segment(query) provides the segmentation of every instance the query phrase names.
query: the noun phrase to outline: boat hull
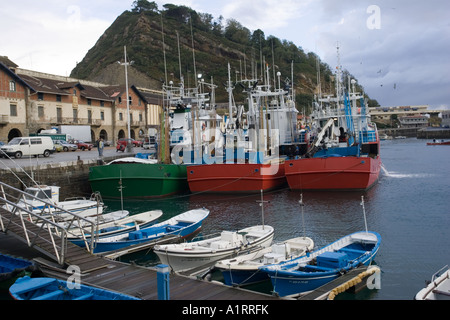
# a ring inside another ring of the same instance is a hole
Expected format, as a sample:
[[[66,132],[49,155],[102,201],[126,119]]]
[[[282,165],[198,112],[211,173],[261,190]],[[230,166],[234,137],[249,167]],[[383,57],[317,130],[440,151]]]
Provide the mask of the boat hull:
[[[214,266],[221,271],[226,285],[233,286],[237,285],[241,286],[248,285],[264,281],[269,280],[268,274],[259,270],[262,266],[280,262],[302,256],[313,249],[314,245],[314,241],[312,239],[305,237],[299,237],[282,242],[261,250],[257,252],[244,255],[240,255],[235,258],[220,261]]]
[[[89,180],[91,187],[94,192],[100,192],[103,198],[121,198],[121,193],[119,187],[122,186],[122,194],[123,198],[151,198],[164,197],[188,191],[188,187],[186,175],[186,166],[182,165],[164,164],[119,163],[115,164],[94,167],[90,169]]]
[[[415,296],[415,300],[450,300],[450,270],[447,266],[440,270],[444,272],[439,272],[434,275],[433,276],[428,286],[419,291]]]
[[[16,300],[97,300],[141,300],[134,297],[119,293],[80,284],[78,288],[69,289],[67,281],[50,278],[36,278],[24,277],[17,280],[15,284],[9,290],[12,297]]]
[[[147,212],[138,214],[133,216],[129,216],[113,221],[98,224],[98,232],[94,231],[96,235],[100,238],[109,237],[115,235],[119,235],[135,231],[138,229],[142,229],[147,228],[155,224],[157,219],[162,216],[162,210],[155,210]],[[75,228],[69,232],[69,240],[81,246],[84,241],[80,239],[82,230],[79,228]],[[91,235],[86,233],[86,231],[84,231],[87,239],[91,239]]]
[[[214,164],[191,166],[187,166],[187,177],[190,191],[194,193],[198,192],[207,193],[258,193],[262,190],[264,191],[273,190],[282,187],[286,182],[284,171],[284,163],[271,165],[269,164],[256,164],[246,163],[244,164]]]
[[[232,270],[234,271],[221,270],[224,279],[224,283],[229,286],[236,285],[242,286],[249,285],[269,280],[270,279],[267,273],[256,270],[247,271],[245,270]]]
[[[100,238],[95,244],[94,253],[102,253],[114,251],[126,248],[135,245],[142,244],[157,240],[167,236],[174,235],[180,237],[181,239],[186,238],[197,232],[201,227],[203,222],[209,214],[209,210],[192,210],[164,222],[159,223],[147,228],[123,234]],[[80,239],[74,240],[69,240],[80,247],[85,247],[85,241]],[[196,218],[190,221],[184,220],[187,216],[191,217],[193,216]],[[189,215],[191,211],[194,215]]]
[[[57,217],[61,220],[73,218],[73,214],[76,214],[77,216],[85,218],[103,213],[104,207],[102,203],[97,203],[96,201],[88,200],[78,200],[74,201],[65,201],[57,204],[57,207],[51,206],[49,210],[48,206],[32,206],[32,212],[36,215],[46,218],[50,218],[50,210],[53,217]],[[29,210],[29,205],[23,202],[19,202],[19,206],[28,210]],[[23,214],[28,214],[25,210],[20,212]]]
[[[200,253],[193,254],[189,254],[189,252],[184,253],[173,253],[167,254],[162,251],[156,252],[158,256],[162,263],[170,266],[174,272],[180,272],[200,267],[204,265],[208,265],[214,262],[237,255],[241,250],[240,248],[232,248],[234,249],[219,251],[212,253],[211,252],[202,254]],[[254,247],[266,247],[270,245],[273,239],[273,233],[272,235],[259,242],[250,248],[245,248],[248,250]]]
[[[30,211],[34,214],[45,218],[56,217],[59,219],[72,219],[74,214],[81,217],[87,217],[103,213],[104,203],[93,194],[90,199],[76,197],[71,199],[60,201],[59,197],[60,193],[60,187],[56,186],[36,185],[25,189],[26,196],[19,199],[17,203],[18,207],[23,208],[22,214],[26,214]],[[9,211],[8,205],[3,206]]]
[[[261,270],[268,273],[271,279],[273,290],[280,296],[293,296],[306,293],[316,289],[325,284],[339,277],[342,272],[346,272],[361,265],[367,265],[371,263],[378,252],[381,241],[380,235],[374,232],[360,232],[345,237],[323,248],[313,252],[308,256],[290,260],[280,264],[262,267]],[[317,259],[317,265],[312,264],[313,259]],[[319,264],[319,258],[326,262]]]
[[[266,232],[255,240],[244,244],[247,241],[237,242],[234,245],[221,247],[222,238],[219,237],[207,240],[203,240],[186,244],[174,245],[164,245],[155,247],[154,251],[158,256],[162,263],[168,265],[176,272],[180,272],[192,269],[234,256],[242,252],[258,248],[262,249],[270,246],[273,240],[274,232],[273,228],[269,226],[265,226]],[[250,232],[258,228],[263,229],[261,226],[240,230],[238,233]],[[213,247],[211,243],[216,243],[217,247]]]
[[[18,278],[23,276],[27,274],[31,274],[33,272],[37,269],[34,263],[30,261],[18,258],[3,254],[0,254],[0,289],[8,289]]]
[[[381,158],[378,156],[374,158],[368,157],[346,156],[348,157],[328,157],[299,159],[286,161],[285,168],[286,179],[291,190],[366,190],[372,187],[378,181],[381,169]]]
[[[103,213],[103,205],[99,205],[96,201],[88,200],[81,200],[77,201],[69,201],[61,202],[58,207],[82,217],[87,217],[92,216]],[[54,211],[53,214],[58,214],[62,219],[72,218],[73,216],[69,214],[64,213],[64,211],[60,212],[58,211]]]
[[[446,145],[450,145],[450,141],[446,141],[448,142],[442,142],[438,143],[440,142],[434,143],[427,143],[428,146],[435,146]]]

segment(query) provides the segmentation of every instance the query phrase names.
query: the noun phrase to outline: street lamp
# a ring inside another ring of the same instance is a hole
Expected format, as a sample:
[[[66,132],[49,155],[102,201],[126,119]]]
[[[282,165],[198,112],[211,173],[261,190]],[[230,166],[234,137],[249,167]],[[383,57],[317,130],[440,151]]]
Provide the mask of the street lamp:
[[[120,64],[124,66],[125,66],[125,70],[126,90],[127,112],[127,127],[128,131],[127,148],[127,152],[131,152],[131,145],[132,147],[131,140],[131,132],[130,113],[129,92],[128,79],[127,68],[128,66],[133,64],[133,61],[130,63],[127,62],[127,55],[126,46],[124,46],[124,50],[125,62],[123,63],[118,63]]]

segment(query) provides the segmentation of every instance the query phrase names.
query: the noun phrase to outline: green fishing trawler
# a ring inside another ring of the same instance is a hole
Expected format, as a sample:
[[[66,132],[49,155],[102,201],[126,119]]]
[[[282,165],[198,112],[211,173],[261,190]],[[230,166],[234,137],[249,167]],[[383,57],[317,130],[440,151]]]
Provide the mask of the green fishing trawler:
[[[163,164],[156,161],[136,158],[124,158],[112,162],[106,165],[97,166],[90,169],[89,180],[91,187],[94,192],[100,192],[103,198],[148,198],[163,197],[188,191],[187,172],[185,165]]]
[[[93,192],[99,192],[103,198],[123,199],[138,198],[159,198],[186,192],[189,190],[187,179],[187,172],[186,165],[182,164],[173,164],[171,161],[169,135],[170,129],[169,112],[163,108],[160,109],[160,132],[159,137],[155,136],[155,142],[159,140],[159,144],[160,148],[156,147],[156,151],[157,159],[152,159],[143,155],[115,160],[106,165],[96,166],[91,168],[89,174],[89,181]]]

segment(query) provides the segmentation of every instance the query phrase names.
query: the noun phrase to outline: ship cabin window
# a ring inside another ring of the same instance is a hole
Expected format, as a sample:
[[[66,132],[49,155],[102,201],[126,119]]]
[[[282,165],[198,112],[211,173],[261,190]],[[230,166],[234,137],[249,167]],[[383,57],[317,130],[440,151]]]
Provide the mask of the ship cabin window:
[[[32,189],[27,188],[25,191],[25,193],[29,194],[30,196],[25,196],[26,200],[32,200],[35,198],[31,197],[33,196],[39,199],[46,200],[51,199],[52,195],[52,193],[50,189],[42,190],[37,190],[34,188],[30,188]]]

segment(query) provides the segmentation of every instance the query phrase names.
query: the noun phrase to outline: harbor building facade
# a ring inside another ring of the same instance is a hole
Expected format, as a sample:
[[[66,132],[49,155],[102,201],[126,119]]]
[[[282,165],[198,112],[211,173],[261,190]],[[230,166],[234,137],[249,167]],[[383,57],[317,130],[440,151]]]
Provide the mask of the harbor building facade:
[[[0,57],[0,141],[6,143],[15,137],[26,136],[46,130],[57,128],[62,125],[85,126],[91,126],[91,143],[100,138],[113,143],[122,138],[128,138],[128,128],[127,88],[122,85],[104,84],[21,69],[6,57]],[[143,139],[148,133],[149,128],[159,128],[162,102],[162,93],[157,91],[138,87],[133,85],[128,89],[130,128],[131,139]]]

